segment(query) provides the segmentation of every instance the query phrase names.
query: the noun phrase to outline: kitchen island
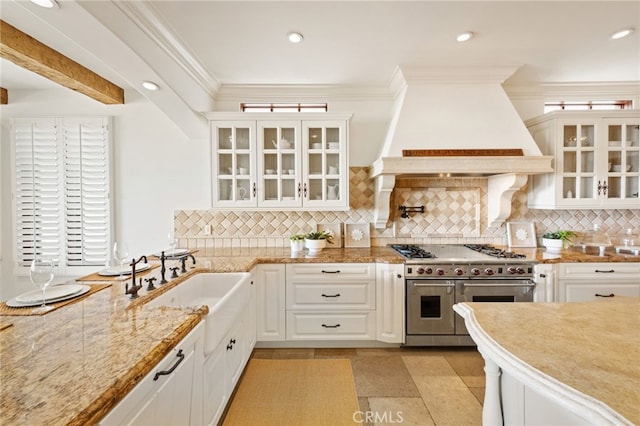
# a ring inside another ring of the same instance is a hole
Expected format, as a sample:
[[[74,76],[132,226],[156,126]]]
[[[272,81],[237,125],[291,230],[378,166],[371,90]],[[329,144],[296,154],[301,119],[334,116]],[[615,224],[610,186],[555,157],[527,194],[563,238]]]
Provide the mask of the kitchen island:
[[[640,424],[640,302],[636,299],[597,302],[552,304],[548,303],[525,304],[467,303],[454,305],[454,310],[464,317],[466,326],[485,360],[486,390],[482,422],[487,425],[502,424]]]

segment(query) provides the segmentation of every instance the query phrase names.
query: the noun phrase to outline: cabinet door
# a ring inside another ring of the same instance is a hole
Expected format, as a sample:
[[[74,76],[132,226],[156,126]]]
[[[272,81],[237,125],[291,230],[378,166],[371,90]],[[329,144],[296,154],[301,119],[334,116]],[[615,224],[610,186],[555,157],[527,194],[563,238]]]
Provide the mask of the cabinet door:
[[[225,347],[225,380],[230,394],[232,392],[239,379],[243,369],[245,358],[246,335],[245,330],[245,317],[241,314],[240,320],[229,332],[226,338],[222,343]]]
[[[303,150],[303,169],[306,174],[303,184],[303,195],[305,207],[349,207],[348,196],[349,174],[347,157],[348,151],[348,139],[346,121],[316,121],[318,122],[302,122]]]
[[[570,206],[580,205],[586,206],[599,204],[597,167],[596,138],[598,134],[598,125],[596,120],[560,120],[558,124],[559,130],[558,150],[556,156],[556,186],[561,189],[557,196],[559,205]]]
[[[221,342],[216,348],[207,358],[203,367],[203,416],[205,424],[210,425],[216,425],[221,417],[228,399],[230,395],[230,391],[227,387],[224,378],[226,373],[224,360],[225,362],[226,345]]]
[[[211,122],[212,165],[212,198],[214,207],[255,207],[257,203],[257,194],[255,174],[256,166],[255,143],[255,123],[243,121],[231,122],[215,122]]]
[[[618,207],[628,206],[634,208],[640,206],[638,198],[640,179],[640,148],[639,133],[640,119],[605,119],[602,151],[607,153],[601,157],[603,161],[601,175],[607,178],[602,180],[604,202],[605,206],[610,205]]]
[[[298,207],[302,205],[302,189],[301,152],[302,146],[299,121],[266,121],[257,123],[258,167],[258,204],[263,207]]]
[[[405,295],[404,264],[377,264],[376,277],[376,326],[377,340],[389,343],[404,343]]]
[[[271,265],[264,264],[256,266],[255,270],[256,300],[256,329],[257,341],[282,341],[286,340],[285,327],[285,264]]]

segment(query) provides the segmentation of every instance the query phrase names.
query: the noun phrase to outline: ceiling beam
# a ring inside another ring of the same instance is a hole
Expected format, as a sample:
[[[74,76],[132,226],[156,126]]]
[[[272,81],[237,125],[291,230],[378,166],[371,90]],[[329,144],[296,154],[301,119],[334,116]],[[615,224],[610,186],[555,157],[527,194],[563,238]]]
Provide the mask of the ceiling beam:
[[[0,57],[7,59],[15,64],[45,77],[63,86],[79,92],[105,104],[124,104],[124,90],[90,70],[3,21],[0,19]]]
[[[8,93],[6,89],[1,87],[0,88],[0,104],[4,105],[8,104]]]

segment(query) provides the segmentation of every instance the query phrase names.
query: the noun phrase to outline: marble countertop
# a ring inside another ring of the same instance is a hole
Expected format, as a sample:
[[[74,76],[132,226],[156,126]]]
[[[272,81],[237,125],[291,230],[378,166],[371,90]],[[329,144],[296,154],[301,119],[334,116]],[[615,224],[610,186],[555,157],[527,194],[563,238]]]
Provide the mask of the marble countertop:
[[[557,386],[556,379],[562,385],[570,388],[569,395],[579,402],[585,395],[603,403],[633,424],[640,424],[640,301],[630,298],[619,301],[605,301],[582,303],[539,303],[529,304],[467,303],[456,305],[455,309],[465,317],[472,314],[480,330],[480,336],[473,336],[482,352],[482,344],[486,345],[501,361],[494,359],[500,367],[518,370],[522,365],[528,379],[536,380],[536,386]]]
[[[249,271],[258,263],[338,262],[403,264],[404,259],[388,247],[326,249],[312,258],[305,252],[293,253],[287,248],[239,248],[200,250],[195,254],[197,261],[196,268],[187,261],[188,272],[151,292],[140,290],[140,297],[132,302],[124,293],[124,282],[112,281],[111,286],[74,303],[42,316],[0,316],[0,323],[13,325],[0,332],[0,401],[0,424],[83,424],[95,422],[102,417],[191,330],[196,326],[206,312],[206,306],[192,311],[167,308],[148,309],[144,303],[167,291],[194,274],[202,272],[236,272]],[[567,256],[563,253],[559,261],[598,261],[590,258]],[[517,249],[537,258],[543,256],[545,249]],[[145,277],[160,276],[160,268],[147,272]],[[616,256],[605,261],[639,261]],[[149,257],[150,263],[157,262],[155,258]]]

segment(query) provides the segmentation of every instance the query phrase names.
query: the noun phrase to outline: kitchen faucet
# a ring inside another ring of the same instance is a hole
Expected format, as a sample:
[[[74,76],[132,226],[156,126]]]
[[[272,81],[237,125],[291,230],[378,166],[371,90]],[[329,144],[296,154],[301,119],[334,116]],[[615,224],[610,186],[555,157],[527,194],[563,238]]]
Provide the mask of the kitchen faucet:
[[[191,253],[180,258],[181,264],[181,273],[183,273],[187,272],[186,267],[186,261],[189,257],[190,258],[192,259],[192,263],[195,267],[196,261],[193,255]]]
[[[142,288],[142,280],[140,280],[140,284],[136,286],[136,280],[135,282],[136,274],[136,264],[143,260],[144,260],[144,263],[147,263],[147,257],[143,254],[138,260],[132,259],[130,266],[132,266],[132,284],[131,288],[128,287],[128,283],[125,287],[125,294],[130,294],[131,299],[137,298],[138,296],[137,292]]]

